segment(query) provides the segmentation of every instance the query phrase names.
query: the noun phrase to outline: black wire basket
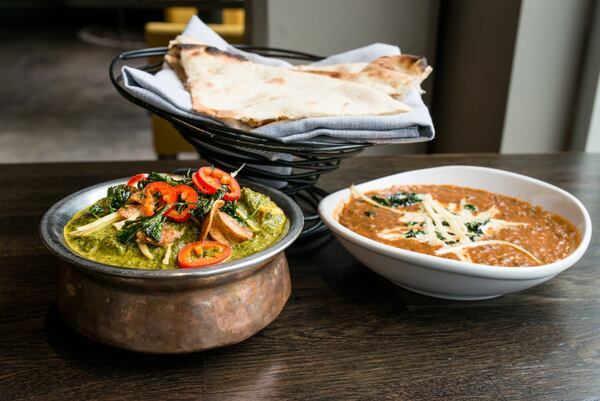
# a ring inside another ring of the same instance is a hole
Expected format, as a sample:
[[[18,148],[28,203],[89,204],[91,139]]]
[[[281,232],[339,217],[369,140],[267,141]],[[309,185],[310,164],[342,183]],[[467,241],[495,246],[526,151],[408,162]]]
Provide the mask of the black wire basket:
[[[119,54],[110,64],[109,73],[111,81],[119,93],[130,101],[169,121],[186,140],[195,147],[200,156],[207,161],[226,170],[233,171],[246,164],[239,174],[247,180],[265,183],[276,183],[280,190],[289,195],[301,206],[304,212],[305,224],[301,238],[323,233],[326,229],[319,218],[317,210],[319,202],[328,193],[316,186],[320,176],[338,168],[342,159],[355,155],[372,144],[364,143],[338,143],[319,140],[311,140],[289,143],[263,134],[232,128],[217,120],[201,121],[185,118],[151,105],[131,95],[125,90],[120,67],[128,65],[153,74],[162,68],[162,57],[167,51],[168,47],[161,47],[130,51]],[[238,46],[239,48],[268,57],[314,62],[322,58],[310,54],[282,49],[246,46]],[[154,63],[148,62],[151,57],[160,57],[161,61]],[[269,172],[259,168],[270,166]],[[279,167],[278,171],[274,171],[273,167]],[[280,156],[273,159],[272,154]]]

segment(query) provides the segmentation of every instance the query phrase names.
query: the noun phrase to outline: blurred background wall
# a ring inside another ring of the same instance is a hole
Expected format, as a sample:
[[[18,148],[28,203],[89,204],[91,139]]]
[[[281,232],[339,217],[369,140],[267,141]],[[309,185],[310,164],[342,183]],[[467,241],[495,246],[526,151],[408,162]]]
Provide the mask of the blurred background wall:
[[[7,0],[0,3],[0,91],[0,162],[78,160],[148,159],[158,157],[196,157],[169,127],[120,97],[111,86],[105,70],[116,53],[127,49],[163,45],[182,29],[190,15],[197,14],[231,42],[280,47],[326,55],[376,42],[385,42],[400,46],[403,52],[425,55],[435,70],[424,86],[438,136],[429,144],[376,147],[367,152],[381,154],[456,152],[487,152],[528,153],[571,150],[600,151],[600,7],[595,0],[251,0],[211,0],[189,1],[163,0],[25,0]]]
[[[583,67],[580,75],[581,79],[580,88],[576,109],[575,121],[573,129],[572,141],[570,147],[576,150],[583,150],[591,152],[600,152],[600,5],[596,4],[591,14],[591,22],[586,40],[586,48],[583,59]]]
[[[587,56],[593,55],[586,52],[586,45],[592,21],[594,1],[581,0],[570,1],[556,0],[524,0],[521,5],[509,90],[500,151],[510,153],[523,153],[555,151],[568,149],[575,122],[578,101],[582,87],[581,79]]]
[[[257,11],[264,14],[262,27],[256,26],[256,43],[269,46],[295,48],[321,55],[328,55],[378,42],[399,44],[404,53],[424,54],[432,58],[434,54],[438,1],[434,0],[415,1],[411,0],[304,0],[300,1],[290,0],[260,0],[253,3]],[[397,38],[402,38],[401,44]]]

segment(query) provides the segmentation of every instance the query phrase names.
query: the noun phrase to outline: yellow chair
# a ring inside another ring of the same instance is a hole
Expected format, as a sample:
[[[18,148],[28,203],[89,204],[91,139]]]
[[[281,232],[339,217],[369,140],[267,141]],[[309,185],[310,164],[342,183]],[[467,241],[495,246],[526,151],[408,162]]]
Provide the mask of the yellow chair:
[[[170,7],[165,9],[165,22],[148,22],[145,26],[145,39],[148,47],[154,47],[167,46],[168,42],[183,31],[190,17],[198,13],[198,9],[194,7]],[[194,151],[193,147],[181,137],[177,131],[167,121],[152,114],[152,126],[154,149],[160,159],[175,159],[178,152]],[[230,43],[237,44],[243,43],[245,31],[244,18],[244,9],[223,9],[223,24],[207,24],[217,33]]]

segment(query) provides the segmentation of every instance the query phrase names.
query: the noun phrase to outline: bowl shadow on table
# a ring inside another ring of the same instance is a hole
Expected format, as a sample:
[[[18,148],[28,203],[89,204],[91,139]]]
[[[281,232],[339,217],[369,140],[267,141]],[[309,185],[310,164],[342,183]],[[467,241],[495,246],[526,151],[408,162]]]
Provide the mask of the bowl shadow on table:
[[[226,384],[231,380],[235,380],[236,388],[229,389],[227,395],[236,395],[237,388],[261,388],[261,396],[267,396],[277,388],[278,372],[282,370],[281,361],[275,356],[264,358],[259,367],[253,359],[258,349],[262,349],[261,338],[268,327],[254,336],[238,344],[211,350],[185,354],[145,354],[113,347],[88,339],[71,328],[63,318],[55,303],[47,311],[44,323],[44,328],[47,341],[58,357],[77,370],[84,371],[97,382],[112,386],[115,380],[130,382],[138,379],[150,386],[167,380],[174,386],[182,388],[179,395],[185,395],[186,391],[195,398],[200,387],[204,393],[214,387],[219,387],[217,383]],[[155,377],[161,380],[148,381],[148,377]],[[190,387],[191,380],[197,381],[195,385]]]
[[[393,300],[401,305],[401,309],[406,310],[406,305],[416,302],[462,303],[458,301],[439,300],[411,292],[396,285],[369,269],[343,248],[332,235],[328,234],[316,239],[297,243],[288,253],[293,284],[296,271],[293,267],[296,263],[314,268],[323,281],[326,287],[349,303],[356,305],[363,304],[367,305],[384,299]],[[298,277],[301,281],[304,277]]]
[[[170,365],[192,369],[201,368],[202,364],[201,358],[195,357],[191,354],[174,355],[170,358],[164,358],[160,355],[139,353],[110,346],[94,341],[80,334],[68,325],[62,316],[56,304],[52,304],[46,314],[44,327],[47,341],[59,357],[68,362],[98,375],[105,373],[110,375],[111,368],[122,369],[124,363],[131,369],[142,368],[146,370],[153,367],[153,361],[160,362],[160,366],[156,365],[156,369],[168,369]]]
[[[415,293],[398,286],[367,268],[340,246],[332,236],[328,236],[295,248],[295,253],[302,254],[303,263],[314,264],[326,287],[354,308],[361,308],[363,313],[409,320],[417,324],[433,318],[451,319],[458,323],[473,324],[488,323],[492,325],[496,319],[519,319],[523,325],[551,323],[561,319],[560,303],[546,294],[556,292],[550,288],[557,284],[551,282],[517,293],[509,294],[493,299],[478,301],[464,301],[440,299]],[[292,264],[291,272],[294,287],[294,270]],[[305,259],[305,254],[311,254],[309,260]],[[294,254],[290,258],[293,263]]]
[[[307,297],[312,301],[335,302],[338,307],[354,309],[357,314],[365,313],[371,316],[380,314],[388,316],[406,312],[406,307],[403,301],[408,291],[404,290],[368,269],[342,247],[332,235],[328,234],[320,237],[297,242],[294,246],[287,251],[292,279],[292,299],[294,303],[299,296],[304,302]],[[338,304],[341,299],[342,305]]]

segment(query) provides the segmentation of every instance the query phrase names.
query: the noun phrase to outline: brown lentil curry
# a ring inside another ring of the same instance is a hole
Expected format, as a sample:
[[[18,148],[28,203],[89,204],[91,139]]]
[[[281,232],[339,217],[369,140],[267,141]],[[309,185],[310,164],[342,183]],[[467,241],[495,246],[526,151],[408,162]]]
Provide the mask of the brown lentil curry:
[[[573,252],[580,242],[579,232],[570,222],[557,215],[518,199],[481,190],[449,185],[413,185],[393,187],[383,190],[359,194],[355,193],[345,205],[339,215],[339,222],[356,233],[385,244],[426,254],[487,265],[514,267],[521,266],[535,266],[551,263],[564,258]]]

